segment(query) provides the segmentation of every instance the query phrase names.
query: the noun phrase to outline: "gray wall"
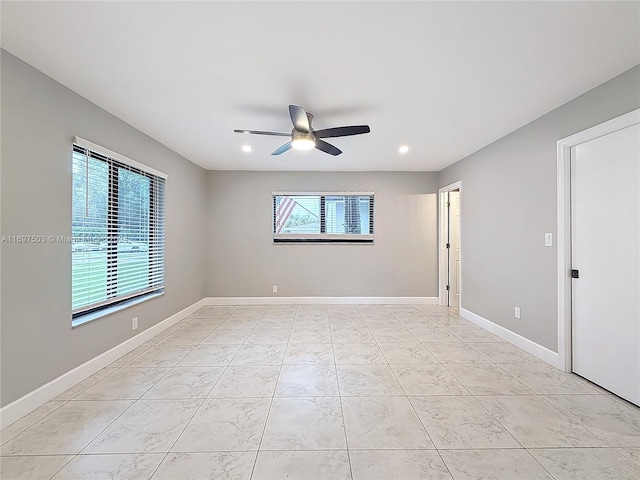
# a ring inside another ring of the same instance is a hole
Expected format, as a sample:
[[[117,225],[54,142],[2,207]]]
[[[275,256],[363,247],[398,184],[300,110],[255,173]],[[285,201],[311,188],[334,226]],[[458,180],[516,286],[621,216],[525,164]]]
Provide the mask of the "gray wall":
[[[471,311],[556,352],[557,344],[556,213],[556,145],[558,140],[640,107],[640,67],[636,67],[543,116],[440,172],[438,182],[441,187],[462,180],[461,211],[462,233],[462,307]],[[554,233],[554,247],[544,247],[544,232]],[[521,306],[521,320],[514,319],[514,306]]]
[[[138,333],[203,298],[205,281],[203,261],[205,230],[202,219],[206,217],[206,172],[202,169],[36,70],[3,50],[1,61],[2,100],[1,111],[2,144],[1,203],[2,235],[32,234],[71,235],[71,164],[72,136],[77,135],[169,174],[166,187],[166,295],[74,329],[71,328],[71,250],[69,244],[2,244],[1,315],[1,402],[3,406],[131,337],[131,317],[138,316],[139,323]]]
[[[214,296],[437,296],[437,174],[412,172],[271,172],[209,171],[208,179],[210,227],[209,234],[207,295]],[[272,191],[375,191],[375,245],[344,244],[272,244]],[[278,285],[278,294],[272,294],[272,285]]]

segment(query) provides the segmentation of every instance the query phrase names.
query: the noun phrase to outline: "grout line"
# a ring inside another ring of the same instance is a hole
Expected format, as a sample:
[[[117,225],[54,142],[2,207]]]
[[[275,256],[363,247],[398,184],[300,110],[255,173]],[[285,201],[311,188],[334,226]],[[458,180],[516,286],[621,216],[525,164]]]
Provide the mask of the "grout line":
[[[22,417],[17,420],[0,431],[0,446],[3,446],[8,443],[15,439],[30,429],[43,421],[60,408],[67,404],[71,400],[57,400],[53,399],[48,402],[40,407],[41,408],[51,402],[60,402],[61,404],[56,408],[41,418],[35,421],[22,429],[16,434],[7,440],[2,439],[2,432],[4,432],[17,423],[36,411],[37,409]]]
[[[175,445],[201,409],[208,397],[204,397],[198,406],[193,414],[185,424],[185,425],[165,454],[154,470],[150,478],[152,478],[171,452]],[[212,388],[212,390],[220,379],[222,375],[216,380]],[[237,307],[233,312],[230,313],[227,319],[237,311]],[[197,345],[190,351],[192,351],[198,346],[202,344],[201,342]],[[214,331],[221,325],[219,325],[212,331]],[[187,356],[181,358],[178,362],[179,362]],[[225,319],[222,323],[224,323]]]
[[[558,411],[569,419],[569,421],[573,421],[583,428],[595,437],[603,442],[610,448],[617,448],[610,442],[591,429],[588,424],[583,423],[582,421],[570,412],[562,408],[557,406],[552,403],[546,398],[542,394],[537,396],[540,398],[548,405],[552,408]],[[594,448],[599,448],[597,447],[591,447]]]
[[[525,451],[545,472],[547,472],[552,479],[557,480],[556,476],[541,463],[529,450],[530,449],[525,448]]]
[[[344,413],[344,409],[342,401],[342,397],[339,392],[339,398],[338,396],[341,412],[342,419],[344,438],[345,436],[345,443],[347,455],[347,458],[349,466],[349,471],[351,479],[353,479],[353,470],[352,466],[351,459],[349,444],[348,440],[346,422]],[[337,373],[336,375],[336,381],[337,379]]]
[[[406,391],[399,380],[396,373],[388,362],[387,363],[396,381],[400,386],[404,394],[404,397],[399,397],[406,399],[419,422],[438,455],[442,463],[453,480],[453,475],[437,447],[424,423],[417,412]],[[399,321],[398,317],[391,311],[389,312]],[[423,344],[419,341],[420,345]],[[427,350],[426,347],[422,346]]]
[[[104,428],[87,442],[78,452],[79,453],[74,454],[74,458],[79,455],[94,441],[108,429],[112,425],[135,405],[136,400],[97,400],[100,401],[110,402],[117,401],[129,401],[132,403],[126,408],[118,415]]]
[[[353,479],[353,470],[348,439],[345,415],[344,413],[343,398],[340,386],[340,383],[337,372],[337,363],[335,351],[335,344],[333,338],[333,330],[331,327],[331,323],[328,311],[327,310],[327,314],[329,322],[329,326],[331,342],[331,348],[334,361],[333,365],[336,378],[336,382],[338,390],[338,397],[341,411],[343,430],[344,434],[350,478]]]
[[[250,478],[253,478],[257,462],[266,429],[273,405],[275,399],[277,388],[284,363],[284,359],[289,345],[288,339],[281,359],[279,371],[277,376],[266,417],[265,417],[263,429],[262,433],[258,447],[256,451],[256,456],[252,468]],[[296,304],[296,311],[294,314],[294,320],[289,330],[289,339],[295,322],[295,318],[297,315],[298,306]],[[257,326],[262,318],[264,318],[264,312],[261,318],[256,325]],[[265,313],[268,311],[269,307],[266,308]]]
[[[404,397],[414,413],[414,414],[420,423],[427,436],[434,448],[436,448],[435,443],[432,438],[410,399],[404,387],[398,378],[398,376],[389,363],[387,364],[393,375],[396,381],[404,393]],[[393,316],[393,312],[391,312]]]
[[[77,454],[75,455],[74,455],[59,469],[52,475],[51,476],[50,478],[53,479],[65,468],[79,455]]]

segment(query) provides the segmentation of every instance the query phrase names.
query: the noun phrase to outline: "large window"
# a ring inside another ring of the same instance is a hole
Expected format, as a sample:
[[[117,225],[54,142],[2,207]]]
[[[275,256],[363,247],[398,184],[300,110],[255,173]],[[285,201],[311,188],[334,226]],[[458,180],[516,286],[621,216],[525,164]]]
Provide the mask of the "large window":
[[[273,193],[273,237],[275,243],[292,242],[348,242],[373,243],[374,237],[374,192],[324,193]]]
[[[72,309],[74,323],[80,321],[83,316],[135,298],[162,292],[164,285],[164,174],[76,137],[73,150],[72,213]]]

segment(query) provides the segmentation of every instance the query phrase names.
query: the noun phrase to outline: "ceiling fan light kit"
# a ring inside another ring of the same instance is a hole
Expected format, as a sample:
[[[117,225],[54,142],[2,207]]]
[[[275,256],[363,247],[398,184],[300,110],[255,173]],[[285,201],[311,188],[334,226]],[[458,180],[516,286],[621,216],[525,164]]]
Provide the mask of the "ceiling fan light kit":
[[[315,137],[312,133],[308,133],[298,132],[294,130],[292,133],[292,137],[291,144],[294,149],[301,150],[310,150],[316,147]]]
[[[314,130],[311,126],[313,115],[306,112],[303,107],[295,105],[289,105],[289,113],[294,128],[290,133],[237,129],[233,131],[237,133],[278,136],[289,136],[291,140],[274,151],[271,155],[279,155],[287,151],[292,148],[299,150],[310,150],[314,148],[334,156],[340,155],[342,151],[336,147],[320,139],[327,138],[356,135],[369,133],[370,129],[368,125],[362,125],[337,127],[319,130]]]

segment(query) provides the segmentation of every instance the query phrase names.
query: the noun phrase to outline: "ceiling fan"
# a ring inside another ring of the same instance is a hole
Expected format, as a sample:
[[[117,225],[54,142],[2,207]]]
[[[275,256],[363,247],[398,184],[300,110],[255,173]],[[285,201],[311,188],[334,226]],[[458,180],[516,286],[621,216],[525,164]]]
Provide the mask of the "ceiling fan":
[[[235,129],[234,132],[239,133],[278,136],[286,136],[292,139],[274,151],[271,155],[279,155],[287,151],[292,148],[300,150],[310,150],[314,148],[334,156],[342,154],[341,150],[325,141],[321,138],[326,138],[348,136],[369,133],[370,129],[368,125],[361,125],[337,127],[318,130],[314,130],[311,125],[313,119],[313,115],[305,111],[303,107],[296,105],[289,105],[289,114],[294,127],[290,133]]]

